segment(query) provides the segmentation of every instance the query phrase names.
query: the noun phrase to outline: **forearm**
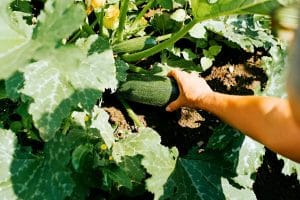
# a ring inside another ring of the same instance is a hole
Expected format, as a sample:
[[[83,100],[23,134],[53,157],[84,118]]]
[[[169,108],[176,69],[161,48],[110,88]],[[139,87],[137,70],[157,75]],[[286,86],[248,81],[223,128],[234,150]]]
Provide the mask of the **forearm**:
[[[200,108],[208,111],[216,115],[229,124],[240,130],[245,134],[263,144],[274,151],[298,161],[300,161],[300,129],[293,117],[290,106],[287,100],[269,97],[245,96],[228,95],[214,92],[204,100],[203,98],[196,103]]]

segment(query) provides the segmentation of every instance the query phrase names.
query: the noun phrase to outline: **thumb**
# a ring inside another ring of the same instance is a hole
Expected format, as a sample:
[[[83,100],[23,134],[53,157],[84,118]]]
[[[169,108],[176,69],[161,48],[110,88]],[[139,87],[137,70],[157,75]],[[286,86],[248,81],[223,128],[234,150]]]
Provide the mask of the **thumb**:
[[[181,107],[180,100],[178,99],[172,102],[166,107],[166,111],[171,112],[175,111],[176,110]]]

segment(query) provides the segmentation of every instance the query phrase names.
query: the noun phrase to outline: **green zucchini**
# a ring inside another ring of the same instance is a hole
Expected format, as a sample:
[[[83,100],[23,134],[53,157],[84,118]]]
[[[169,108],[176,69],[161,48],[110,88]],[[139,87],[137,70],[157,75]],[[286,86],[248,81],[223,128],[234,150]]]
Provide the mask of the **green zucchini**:
[[[169,39],[172,35],[170,34],[165,34],[167,35],[157,36],[159,37],[145,36],[139,37],[127,40],[114,45],[113,45],[112,49],[113,47],[114,52],[119,53],[131,53],[141,51],[152,47],[156,45],[160,42]]]
[[[130,53],[143,50],[147,48],[149,48],[156,45],[157,43],[155,37],[147,36],[143,36],[145,37],[132,38],[134,39],[127,40],[120,43],[114,45],[113,48],[114,52],[119,53]]]
[[[158,106],[166,106],[169,102],[173,101],[178,97],[179,93],[178,87],[175,80],[170,78],[156,75],[144,74],[145,75],[139,74],[129,74],[125,83],[121,84],[118,90],[118,95],[130,101],[136,102],[149,105]]]

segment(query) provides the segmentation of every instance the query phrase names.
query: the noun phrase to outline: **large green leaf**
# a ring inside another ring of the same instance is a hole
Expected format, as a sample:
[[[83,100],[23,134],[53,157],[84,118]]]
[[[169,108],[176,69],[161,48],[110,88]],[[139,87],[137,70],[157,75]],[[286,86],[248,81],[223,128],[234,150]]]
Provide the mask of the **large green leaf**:
[[[32,39],[31,38],[31,32],[24,28],[26,26],[24,21],[18,18],[20,20],[16,20],[9,14],[13,13],[9,9],[9,1],[0,5],[4,13],[3,13],[0,19],[0,23],[2,23],[3,31],[0,32],[1,33],[0,38],[6,41],[1,54],[0,55],[0,71],[1,69],[0,79],[7,78],[20,68],[24,68],[33,58],[31,57],[40,54],[45,54],[44,56],[49,56],[58,44],[59,43],[68,36],[72,34],[83,22],[85,15],[83,7],[78,4],[74,4],[74,2],[70,0],[65,1],[49,0],[45,5],[45,9],[39,17],[38,23],[33,32]],[[10,41],[13,39],[5,38],[5,37],[10,36],[16,41]],[[41,49],[47,49],[47,51],[41,51]]]
[[[193,199],[211,200],[216,199],[240,199],[238,190],[245,197],[242,199],[254,199],[255,196],[252,190],[252,185],[253,181],[251,177],[261,163],[260,155],[264,154],[263,146],[256,143],[248,138],[244,139],[244,135],[240,133],[236,130],[226,125],[222,125],[216,129],[213,135],[210,139],[204,152],[199,153],[194,149],[187,157],[178,160],[175,170],[164,187],[164,199],[184,199],[188,200]]]
[[[13,132],[1,130],[0,133],[1,151],[0,164],[1,172],[6,173],[1,175],[0,186],[0,190],[1,198],[6,199],[50,199],[64,199],[72,193],[74,186],[75,186],[71,176],[71,171],[68,167],[71,155],[71,150],[80,143],[84,141],[82,131],[80,130],[76,130],[70,131],[68,135],[66,136],[59,134],[44,146],[44,153],[39,155],[33,155],[29,150],[23,149],[16,145],[16,138]]]
[[[266,86],[263,92],[257,92],[258,94],[263,95],[270,96],[274,96],[282,98],[287,98],[286,86],[287,64],[286,66],[287,56],[285,46],[281,44],[277,46],[272,47],[269,52],[272,57],[263,57],[262,62],[263,60],[262,66],[266,72],[268,77],[268,81]],[[284,160],[284,165],[282,171],[283,174],[287,175],[296,174],[299,181],[300,179],[300,164],[289,159],[285,157],[278,155],[278,158]]]
[[[104,110],[97,107],[94,107],[94,109],[92,115],[92,121],[91,128],[95,128],[99,130],[101,137],[104,141],[108,148],[111,148],[115,140],[113,133],[114,133],[114,130],[108,122],[109,118],[109,116]]]
[[[126,156],[130,156],[143,155],[142,164],[145,168],[147,172],[152,176],[146,180],[146,187],[150,192],[154,193],[155,199],[159,199],[163,192],[163,187],[173,170],[174,170],[178,154],[177,148],[168,149],[160,144],[161,140],[159,135],[156,132],[149,128],[142,128],[138,134],[132,134],[127,138],[117,143],[113,147],[113,156],[117,163],[122,162],[122,158]]]
[[[138,156],[132,157],[126,156],[122,158],[122,162],[118,165],[123,169],[124,169],[127,174],[130,178],[131,182],[132,182],[133,190],[135,189],[137,190],[141,187],[143,187],[144,189],[143,180],[144,180],[146,176],[146,172],[145,168],[141,165],[142,156]]]
[[[0,194],[1,198],[9,200],[17,199],[14,191],[12,187],[12,184],[10,178],[11,175],[10,168],[13,161],[13,156],[16,149],[17,138],[16,137],[11,131],[0,129]]]
[[[191,3],[194,17],[199,20],[201,21],[206,19],[210,19],[222,16],[226,16],[234,14],[257,13],[258,14],[270,14],[274,9],[275,8],[279,6],[279,4],[277,0],[191,0]]]
[[[129,189],[132,189],[132,183],[130,178],[126,172],[125,170],[120,167],[116,166],[110,166],[109,169],[103,169],[102,172],[119,185],[117,186],[119,187],[123,186]]]
[[[286,86],[287,64],[286,66],[287,57],[287,53],[285,48],[284,45],[276,45],[278,46],[273,46],[269,51],[270,57],[266,56],[265,55],[262,59],[262,66],[266,73],[268,77],[268,80],[266,86],[263,91],[264,92],[259,92],[257,93],[263,95],[268,96],[274,96],[282,98],[286,98],[287,97]]]
[[[72,107],[80,107],[88,110],[92,109],[94,104],[104,90],[108,88],[114,90],[117,84],[115,64],[112,51],[107,47],[101,50],[89,51],[92,44],[98,41],[97,36],[93,35],[86,39],[82,39],[77,45],[63,45],[62,41],[69,36],[82,25],[85,16],[85,12],[81,4],[77,4],[70,0],[64,1],[50,0],[45,4],[45,8],[42,13],[38,18],[38,23],[35,28],[33,34],[32,39],[21,47],[7,53],[0,57],[0,78],[7,78],[11,76],[18,70],[22,72],[24,79],[14,76],[10,79],[15,81],[7,81],[7,93],[13,98],[18,97],[18,92],[15,88],[22,86],[24,81],[24,87],[21,92],[32,99],[32,103],[29,108],[29,113],[32,114],[34,123],[39,130],[42,138],[46,141],[51,139],[59,128],[63,119],[70,115]]]
[[[207,28],[206,29],[223,36],[224,37],[238,45],[246,51],[253,53],[256,48],[263,48],[267,50],[271,47],[277,45],[277,42],[274,37],[271,33],[268,27],[264,27],[263,23],[272,22],[265,17],[253,15],[236,15],[234,16],[224,17],[216,19],[207,20],[201,23],[199,23],[194,27],[195,31],[202,30],[202,28]],[[206,34],[202,38],[206,38]]]
[[[252,177],[256,172],[258,168],[262,163],[262,158],[265,152],[264,145],[260,144],[248,137],[244,137],[238,130],[232,128],[227,125],[224,125],[219,127],[215,130],[214,135],[209,141],[208,148],[212,149],[216,149],[224,151],[228,146],[232,146],[231,147],[230,151],[225,151],[224,156],[225,160],[229,161],[234,162],[233,169],[237,175],[229,179],[242,188],[238,188],[243,195],[248,195],[248,199],[256,199],[252,188],[254,181]],[[226,180],[222,180],[222,186],[224,194],[227,199],[234,199],[238,198],[239,193],[236,187],[235,187]],[[234,145],[232,145],[240,139],[244,138],[242,143]],[[234,152],[238,152],[238,155],[234,153]]]
[[[44,45],[48,43],[50,46],[54,47],[56,43],[66,38],[72,34],[83,22],[85,15],[83,7],[79,4],[75,4],[74,1],[70,0],[61,1],[55,0],[47,0],[44,10],[38,18],[38,23],[34,31],[33,38]],[[44,39],[47,38],[47,40]]]
[[[21,20],[22,16],[21,14],[16,12],[12,12],[9,7],[9,4],[13,1],[11,0],[3,0],[2,2],[1,0],[0,11],[0,44],[1,42],[0,49],[0,59],[7,54],[14,51],[15,50],[22,47],[24,45],[29,42],[31,36],[32,30],[32,28],[27,25],[26,24],[22,19]]]

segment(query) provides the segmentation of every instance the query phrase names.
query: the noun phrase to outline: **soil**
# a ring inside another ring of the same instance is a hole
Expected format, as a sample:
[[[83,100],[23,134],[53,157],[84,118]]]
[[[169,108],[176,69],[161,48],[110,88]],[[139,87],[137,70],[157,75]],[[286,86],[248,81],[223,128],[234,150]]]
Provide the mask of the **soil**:
[[[215,116],[203,110],[195,110],[187,108],[183,108],[172,113],[166,112],[164,107],[156,107],[134,103],[129,104],[145,126],[151,127],[161,134],[162,144],[170,147],[175,146],[177,147],[181,156],[186,154],[192,146],[198,145],[199,149],[204,147],[212,133],[213,130],[221,121]],[[253,90],[258,87],[264,89],[267,79],[267,77],[260,65],[260,59],[263,53],[258,51],[254,54],[248,54],[235,49],[229,49],[222,52],[216,60],[222,61],[214,64],[212,68],[201,74],[201,75],[208,83],[213,90],[224,93],[242,95],[254,95]],[[265,200],[290,199],[288,200],[300,199],[300,184],[295,175],[289,176],[284,175],[280,172],[283,166],[283,162],[277,159],[276,154],[267,149],[262,166],[258,170],[254,187],[254,191],[258,199]],[[104,97],[104,105],[110,116],[111,122],[117,124],[119,131],[130,130],[135,129],[132,122],[121,105],[114,96],[109,95]]]

